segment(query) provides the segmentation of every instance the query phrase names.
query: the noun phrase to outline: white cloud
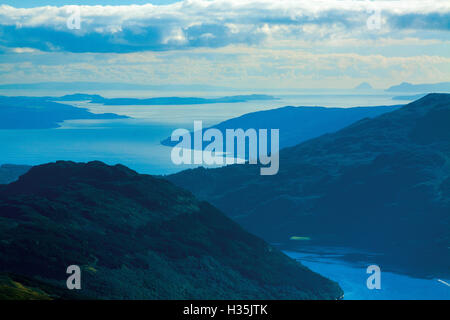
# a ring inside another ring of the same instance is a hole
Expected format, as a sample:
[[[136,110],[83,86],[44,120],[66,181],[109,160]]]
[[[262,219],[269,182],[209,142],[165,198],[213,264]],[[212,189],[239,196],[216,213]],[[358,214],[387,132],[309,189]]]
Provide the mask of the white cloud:
[[[41,45],[38,49],[47,50],[54,48],[69,51],[76,50],[63,40],[60,35],[48,31],[68,33],[67,42],[89,36],[88,41],[94,36],[101,40],[98,44],[92,43],[90,50],[96,52],[127,52],[143,50],[166,50],[189,47],[206,46],[216,47],[248,42],[259,43],[265,39],[279,40],[290,39],[313,41],[324,39],[341,39],[356,38],[361,39],[391,36],[394,32],[397,36],[412,37],[411,30],[417,34],[413,36],[421,37],[421,30],[440,30],[448,35],[450,12],[450,2],[446,0],[426,1],[410,0],[389,1],[323,0],[309,1],[287,0],[251,0],[247,1],[235,0],[186,0],[168,5],[84,6],[79,6],[81,15],[81,29],[75,32],[66,28],[66,20],[72,13],[73,6],[54,7],[50,6],[25,9],[4,5],[0,6],[0,25],[3,29],[3,33],[13,33],[19,31],[7,27],[44,29],[41,36],[54,45],[47,47]],[[368,30],[366,22],[373,13],[380,11],[380,29]],[[6,45],[17,46],[13,39],[6,39]],[[22,42],[33,42],[22,33]],[[79,50],[89,51],[89,48]]]
[[[221,49],[199,48],[183,54],[176,52],[143,52],[123,54],[69,54],[45,53],[50,61],[54,55],[59,55],[59,63],[46,63],[34,64],[27,61],[12,63],[0,63],[0,73],[3,69],[2,81],[11,83],[25,81],[29,82],[38,81],[122,81],[138,83],[165,84],[207,83],[213,85],[241,88],[270,88],[275,90],[281,88],[311,87],[348,88],[368,79],[374,87],[383,88],[406,80],[414,83],[448,81],[450,72],[450,57],[429,56],[425,55],[409,57],[387,57],[379,54],[363,55],[352,53],[336,53],[316,54],[306,51],[290,49],[277,50],[239,46],[231,46]]]
[[[81,6],[81,30],[68,30],[66,22],[71,6],[19,9],[4,5],[0,6],[0,73],[2,82],[65,81],[120,81],[167,84],[206,83],[221,86],[250,87],[258,88],[271,87],[353,87],[361,81],[370,81],[372,85],[382,88],[404,81],[415,82],[429,82],[450,81],[450,42],[449,37],[450,1],[359,1],[239,0],[186,0],[171,5]],[[366,23],[375,10],[380,10],[382,24],[379,29],[369,30]]]

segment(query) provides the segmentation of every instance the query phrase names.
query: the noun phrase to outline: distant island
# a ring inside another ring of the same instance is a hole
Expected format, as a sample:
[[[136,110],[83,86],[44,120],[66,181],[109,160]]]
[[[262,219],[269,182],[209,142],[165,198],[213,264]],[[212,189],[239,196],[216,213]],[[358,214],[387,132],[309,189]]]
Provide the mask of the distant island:
[[[269,95],[260,94],[244,95],[228,96],[216,98],[183,97],[158,97],[141,99],[135,98],[106,98],[99,95],[95,95],[76,93],[78,94],[67,95],[55,98],[48,97],[49,100],[56,101],[89,101],[92,103],[97,103],[105,105],[181,105],[204,104],[227,103],[234,103],[245,102],[255,100],[278,100],[274,97]]]
[[[430,93],[434,92],[445,93],[450,92],[450,82],[444,82],[432,84],[412,84],[407,82],[403,82],[403,83],[391,87],[385,90],[385,91],[390,92],[411,92]]]
[[[360,91],[369,90],[373,90],[373,87],[367,82],[362,82],[362,83],[355,87],[354,89]]]
[[[0,96],[0,129],[46,129],[59,127],[62,122],[66,120],[101,119],[124,119],[129,117],[111,113],[97,114],[91,113],[86,109],[64,104],[58,103],[46,97],[10,97]]]
[[[66,120],[107,119],[125,119],[130,117],[112,113],[96,114],[90,112],[86,109],[59,102],[88,101],[92,103],[107,105],[186,105],[247,102],[253,100],[277,100],[274,96],[256,94],[248,95],[244,95],[228,96],[217,98],[179,97],[159,97],[143,99],[131,98],[107,98],[97,95],[78,93],[56,97],[14,97],[0,96],[0,129],[46,129],[59,127],[62,122]]]

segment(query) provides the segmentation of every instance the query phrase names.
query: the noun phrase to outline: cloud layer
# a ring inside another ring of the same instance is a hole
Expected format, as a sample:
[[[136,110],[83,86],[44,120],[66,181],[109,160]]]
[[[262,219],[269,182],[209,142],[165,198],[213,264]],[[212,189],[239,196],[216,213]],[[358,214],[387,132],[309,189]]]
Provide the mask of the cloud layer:
[[[288,0],[284,1],[262,0],[255,1],[227,0],[187,0],[169,5],[85,6],[42,7],[26,9],[19,9],[4,5],[0,6],[0,51],[27,50],[33,49],[49,52],[70,52],[127,53],[145,51],[183,50],[202,47],[207,48],[216,48],[239,44],[253,45],[294,40],[314,43],[330,41],[354,39],[360,40],[394,38],[398,39],[415,37],[423,39],[448,39],[450,28],[450,1],[444,1],[307,1]],[[80,29],[69,29],[66,22],[79,9],[81,21]]]
[[[351,88],[364,81],[370,82],[374,87],[383,88],[405,81],[416,83],[448,81],[450,73],[450,57],[429,56],[425,55],[406,57],[388,57],[378,54],[364,55],[353,53],[313,53],[296,49],[286,49],[274,50],[232,45],[221,49],[201,48],[185,51],[143,52],[122,54],[84,53],[24,53],[13,55],[5,55],[0,67],[0,77],[4,83],[36,82],[47,81],[82,81],[123,82],[149,84],[199,84],[204,83],[224,87],[266,89],[276,90],[286,88]]]

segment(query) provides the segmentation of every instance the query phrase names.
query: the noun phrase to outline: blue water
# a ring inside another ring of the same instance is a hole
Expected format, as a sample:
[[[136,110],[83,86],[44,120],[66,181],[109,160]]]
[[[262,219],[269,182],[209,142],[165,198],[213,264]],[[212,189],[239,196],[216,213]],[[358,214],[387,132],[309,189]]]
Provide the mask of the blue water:
[[[171,148],[160,145],[160,141],[166,138],[177,128],[185,128],[192,131],[193,120],[202,120],[205,127],[246,113],[291,105],[349,107],[355,106],[397,104],[387,95],[358,96],[354,95],[286,95],[272,101],[252,101],[240,103],[170,106],[107,106],[82,102],[74,102],[69,104],[87,108],[94,113],[110,112],[133,117],[133,119],[121,120],[80,120],[63,122],[61,128],[37,130],[0,130],[0,164],[6,163],[35,165],[60,160],[84,161],[99,160],[111,165],[121,163],[141,173],[154,174],[168,174],[194,167],[193,165],[174,165],[170,159]],[[132,97],[134,93],[122,92],[116,96]],[[41,95],[59,96],[63,93],[46,92]],[[36,92],[27,92],[27,94],[40,95]],[[108,97],[108,93],[99,93]]]
[[[113,165],[119,163],[123,164],[142,173],[164,174],[173,172],[190,167],[183,164],[182,168],[173,164],[170,160],[171,148],[160,145],[160,141],[170,135],[173,129],[169,126],[160,124],[134,124],[122,120],[115,122],[101,121],[97,122],[73,121],[68,126],[60,129],[24,130],[0,130],[0,142],[1,150],[0,163],[26,164],[35,165],[60,160],[69,160],[83,162],[97,160]]]
[[[368,289],[366,284],[367,278],[371,275],[366,273],[367,266],[374,264],[372,259],[355,263],[348,262],[342,259],[344,254],[353,252],[351,249],[345,248],[334,249],[328,248],[322,251],[323,247],[318,250],[308,250],[308,252],[296,251],[283,251],[289,256],[299,261],[312,270],[326,277],[339,283],[344,292],[344,300],[399,300],[446,300],[450,299],[450,279],[440,279],[446,283],[441,282],[436,279],[421,279],[412,277],[402,274],[384,271],[382,265],[379,266],[381,270],[381,289]]]

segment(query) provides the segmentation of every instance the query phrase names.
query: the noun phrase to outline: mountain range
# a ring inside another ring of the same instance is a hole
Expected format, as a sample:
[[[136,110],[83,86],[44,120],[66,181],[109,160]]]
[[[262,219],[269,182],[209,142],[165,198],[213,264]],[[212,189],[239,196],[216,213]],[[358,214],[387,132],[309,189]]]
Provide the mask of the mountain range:
[[[34,167],[14,182],[0,187],[0,299],[338,299],[344,294],[337,284],[313,272],[257,237],[248,233],[210,204],[196,199],[192,194],[163,179],[137,173],[121,165],[109,166],[99,162],[79,163],[61,161]],[[82,290],[66,290],[66,268],[71,265],[79,265],[82,271]]]
[[[321,136],[280,151],[280,172],[273,176],[259,176],[259,165],[235,165],[214,169],[199,168],[185,171],[167,177],[170,181],[191,191],[199,198],[210,202],[251,232],[269,241],[288,242],[293,237],[310,239],[310,243],[325,245],[341,245],[360,248],[381,253],[380,260],[406,272],[424,276],[444,274],[448,276],[450,269],[450,98],[450,94],[430,94],[399,109],[371,119],[363,119],[335,133]]]

